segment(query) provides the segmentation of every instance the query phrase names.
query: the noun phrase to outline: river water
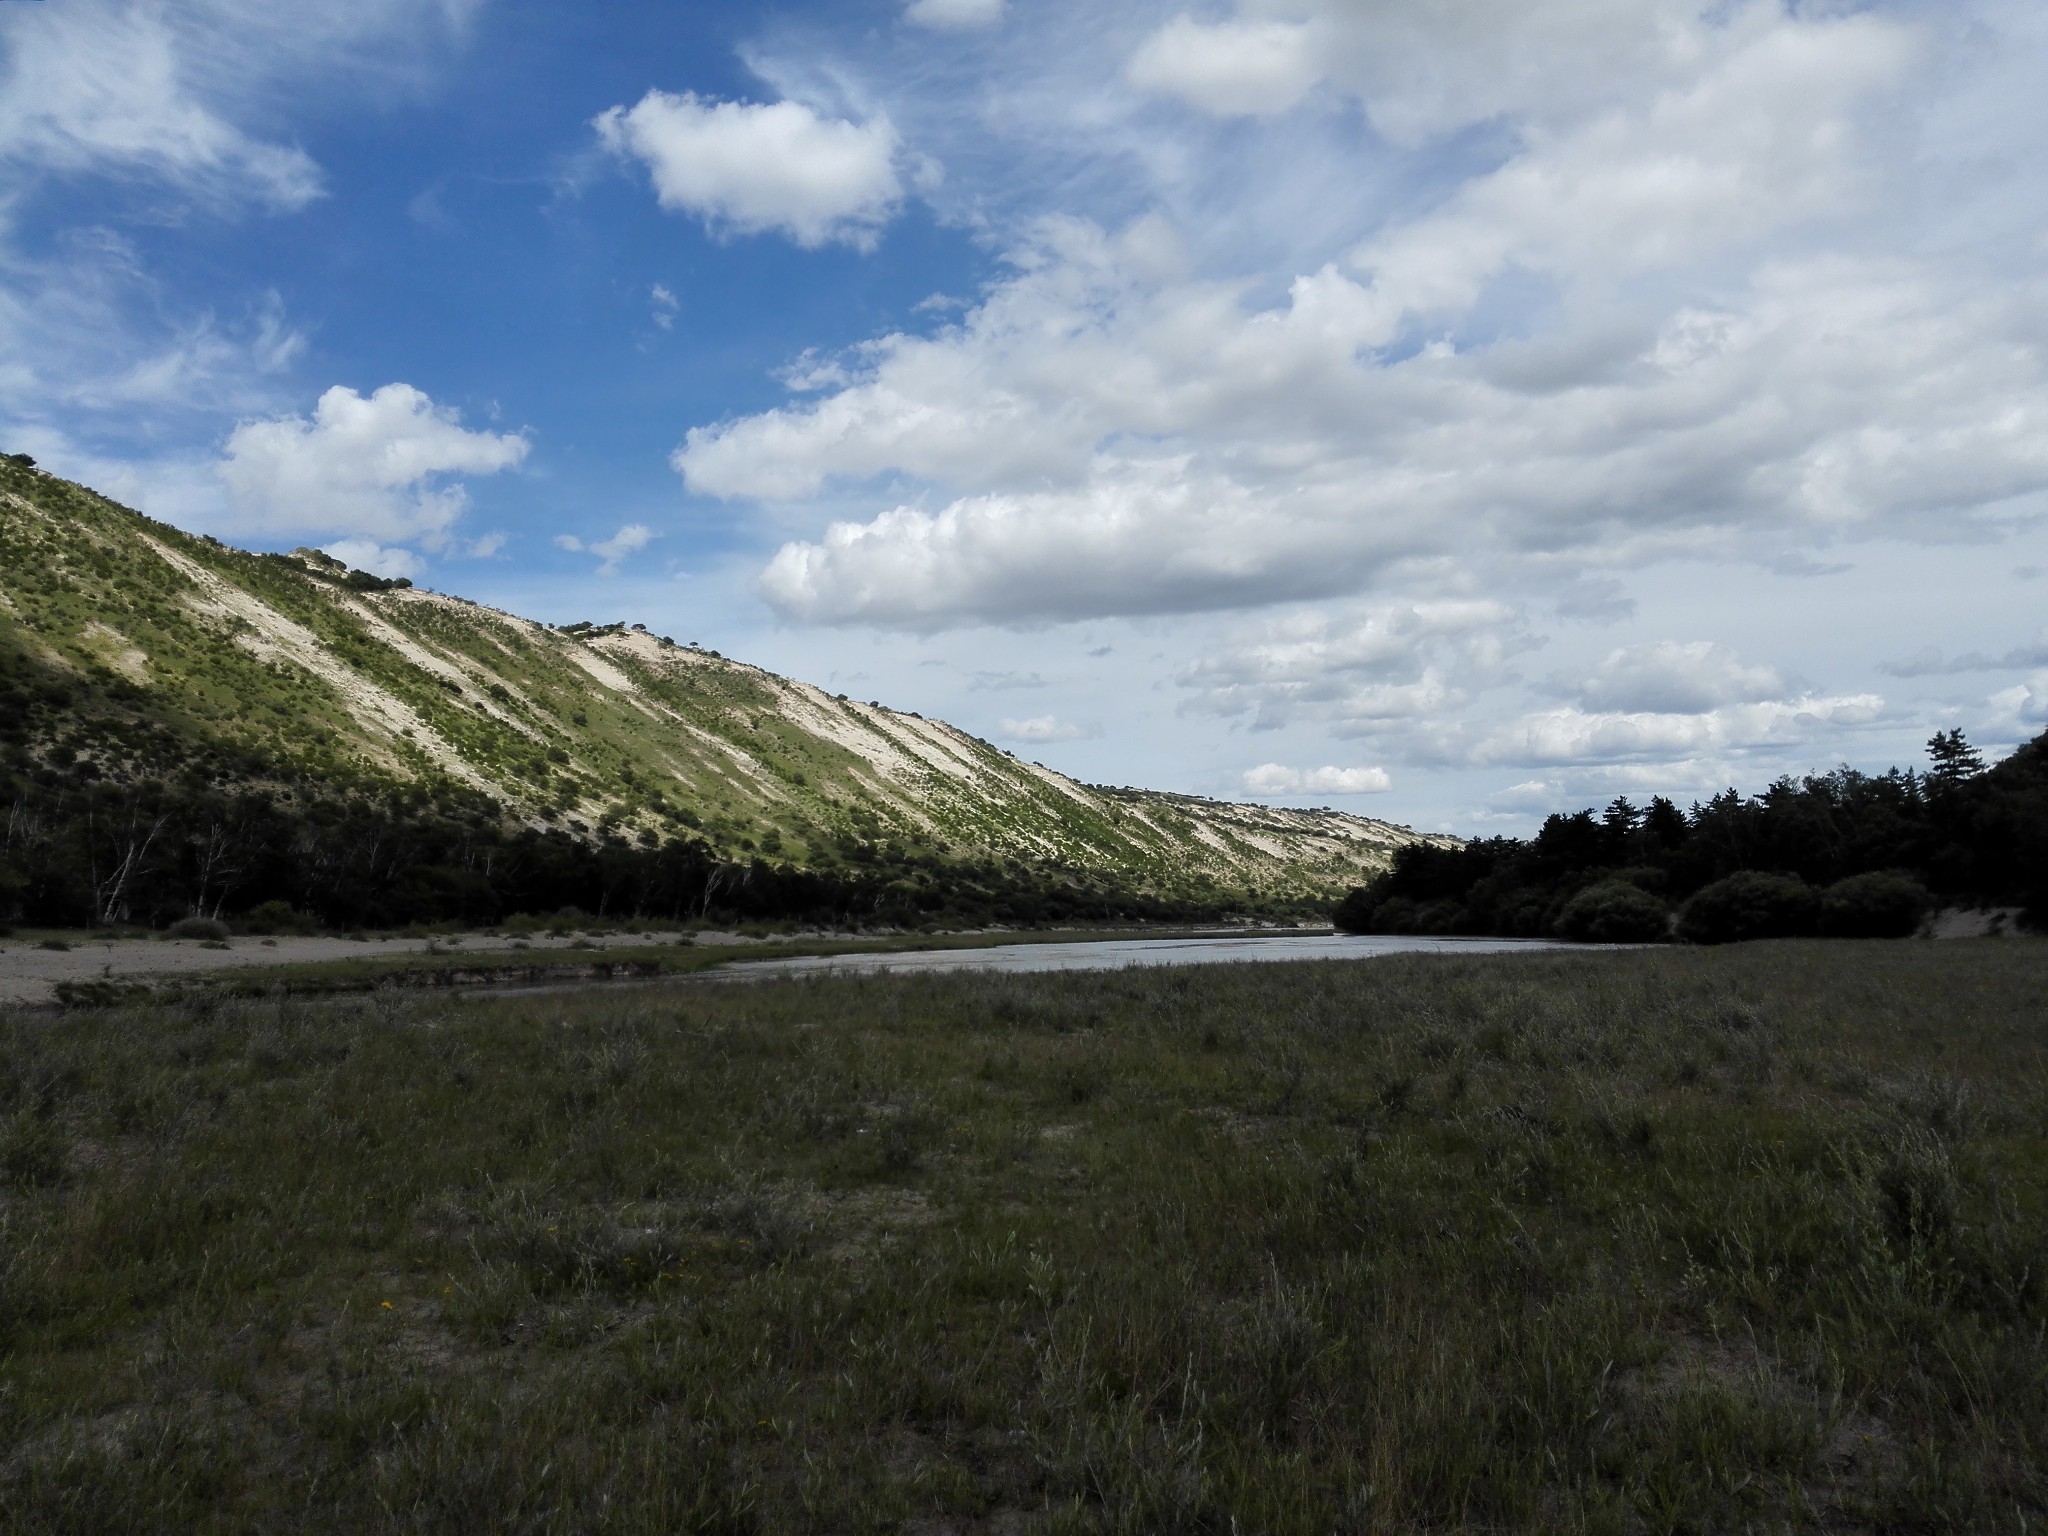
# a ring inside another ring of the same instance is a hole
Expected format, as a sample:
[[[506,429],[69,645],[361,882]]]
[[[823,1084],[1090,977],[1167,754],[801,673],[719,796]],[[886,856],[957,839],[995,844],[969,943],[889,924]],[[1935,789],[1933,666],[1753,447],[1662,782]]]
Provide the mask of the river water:
[[[993,947],[794,957],[728,963],[713,974],[751,978],[828,973],[837,975],[974,970],[1013,972],[1045,972],[1218,963],[1370,958],[1387,955],[1421,953],[1468,955],[1595,948],[1544,940],[1324,934],[1231,934],[1190,938],[1097,940],[999,945]]]

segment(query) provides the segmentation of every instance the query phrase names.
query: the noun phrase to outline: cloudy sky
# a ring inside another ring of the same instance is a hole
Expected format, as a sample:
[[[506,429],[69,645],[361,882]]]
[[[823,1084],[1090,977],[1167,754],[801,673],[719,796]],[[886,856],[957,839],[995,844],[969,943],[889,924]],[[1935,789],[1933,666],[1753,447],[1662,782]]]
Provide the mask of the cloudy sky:
[[[946,718],[1085,779],[1344,808],[1456,832],[1527,831],[1545,811],[1659,792],[1685,799],[1806,769],[1915,762],[1929,733],[1954,725],[1997,752],[2048,726],[2048,11],[2035,0],[1165,0],[684,0],[46,1],[0,4],[0,443],[174,523],[266,549],[317,543],[360,565],[555,621],[626,618],[851,694]]]

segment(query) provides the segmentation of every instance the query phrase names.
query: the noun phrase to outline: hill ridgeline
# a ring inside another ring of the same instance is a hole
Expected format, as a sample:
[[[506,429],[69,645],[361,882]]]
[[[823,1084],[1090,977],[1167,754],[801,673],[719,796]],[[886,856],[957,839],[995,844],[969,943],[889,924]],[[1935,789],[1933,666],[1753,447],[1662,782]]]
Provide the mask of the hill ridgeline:
[[[9,818],[0,854],[0,919],[142,922],[279,901],[341,922],[478,918],[577,903],[671,913],[1012,919],[1311,910],[1388,868],[1395,849],[1431,838],[1367,817],[1084,785],[934,719],[836,695],[627,624],[552,626],[351,570],[317,551],[259,555],[183,533],[19,462],[0,461],[0,803]]]

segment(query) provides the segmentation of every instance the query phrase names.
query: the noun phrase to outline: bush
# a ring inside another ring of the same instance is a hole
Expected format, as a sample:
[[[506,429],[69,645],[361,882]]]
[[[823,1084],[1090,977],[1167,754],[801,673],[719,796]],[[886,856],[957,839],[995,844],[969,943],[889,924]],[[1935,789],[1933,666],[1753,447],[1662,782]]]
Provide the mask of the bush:
[[[1820,932],[1831,937],[1868,938],[1906,938],[1917,931],[1931,902],[1927,891],[1917,880],[1898,872],[1876,872],[1848,877],[1827,888],[1820,897],[1819,922]]]
[[[244,926],[251,934],[311,934],[317,930],[318,924],[315,919],[294,909],[289,903],[281,900],[270,900],[257,905],[247,915]]]
[[[1819,901],[1811,888],[1795,876],[1743,871],[1702,887],[1679,911],[1678,936],[1695,944],[1713,944],[1808,935],[1815,931]]]
[[[1666,938],[1671,918],[1665,902],[1631,882],[1610,879],[1590,886],[1571,897],[1558,917],[1557,930],[1561,937],[1580,942],[1603,943],[1646,943]]]
[[[1363,934],[1371,932],[1377,905],[1370,890],[1365,887],[1358,887],[1351,890],[1340,902],[1333,915],[1334,926],[1341,932],[1349,934]]]
[[[168,931],[174,938],[225,941],[230,935],[226,925],[218,920],[195,916],[190,916],[171,924]]]

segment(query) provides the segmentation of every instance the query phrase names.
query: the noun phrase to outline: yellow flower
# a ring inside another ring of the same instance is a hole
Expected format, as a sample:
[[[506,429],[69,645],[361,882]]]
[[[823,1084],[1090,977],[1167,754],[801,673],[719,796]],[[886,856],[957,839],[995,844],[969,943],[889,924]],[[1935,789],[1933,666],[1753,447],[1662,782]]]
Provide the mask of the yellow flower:
[[[393,1305],[389,1300],[380,1301],[380,1308],[388,1310],[393,1309]]]

